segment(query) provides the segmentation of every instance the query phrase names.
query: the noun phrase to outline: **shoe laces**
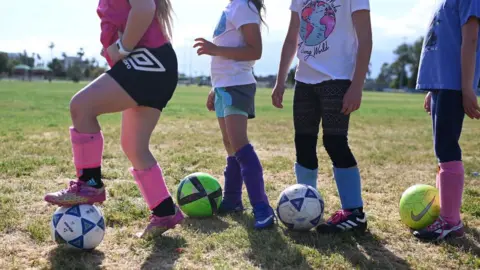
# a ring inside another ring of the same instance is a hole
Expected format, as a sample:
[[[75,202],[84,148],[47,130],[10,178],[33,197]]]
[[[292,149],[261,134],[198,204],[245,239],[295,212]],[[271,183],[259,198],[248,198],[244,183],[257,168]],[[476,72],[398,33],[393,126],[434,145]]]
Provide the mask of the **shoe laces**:
[[[344,221],[348,219],[348,217],[351,213],[351,212],[341,209],[343,210],[336,211],[330,218],[327,222],[329,222],[327,223],[337,224]]]
[[[76,193],[80,190],[83,183],[82,183],[79,181],[70,181],[69,186],[68,188],[63,190],[62,193]]]
[[[446,223],[443,219],[442,217],[439,217],[435,222],[427,227],[427,231],[431,232],[436,230],[439,229],[443,228]]]

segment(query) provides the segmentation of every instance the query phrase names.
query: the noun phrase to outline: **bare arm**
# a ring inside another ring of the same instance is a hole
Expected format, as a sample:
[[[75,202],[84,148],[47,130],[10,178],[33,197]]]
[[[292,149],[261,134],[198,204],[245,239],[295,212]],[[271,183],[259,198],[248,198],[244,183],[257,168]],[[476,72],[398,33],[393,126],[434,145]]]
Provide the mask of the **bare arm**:
[[[478,44],[479,22],[477,18],[471,17],[467,22],[462,28],[462,36],[461,57],[462,91],[472,91],[474,86],[474,78],[476,59],[477,50]]]
[[[154,0],[129,0],[131,7],[126,27],[122,37],[122,43],[126,50],[133,50],[144,34],[152,22],[155,16],[156,6]]]
[[[344,97],[343,104],[341,112],[347,115],[359,109],[361,104],[362,92],[370,60],[372,49],[372,35],[370,17],[370,12],[367,10],[359,10],[352,13],[352,18],[358,41],[358,47],[355,68],[352,80],[352,83]]]
[[[246,44],[244,47],[217,47],[216,55],[219,56],[238,61],[248,61],[257,60],[261,58],[262,52],[262,39],[259,24],[247,24],[240,27]]]
[[[288,72],[291,65],[297,49],[298,43],[298,36],[300,24],[299,16],[297,12],[292,11],[291,16],[289,28],[283,45],[277,78],[276,84],[279,85],[279,84],[284,85],[287,78]]]
[[[371,56],[373,43],[372,40],[372,34],[370,16],[370,12],[367,10],[360,10],[353,13],[352,16],[353,23],[355,28],[358,40],[358,49],[356,61],[355,69],[352,81],[352,85],[356,86],[355,89],[360,89],[360,92],[363,88],[364,82],[367,74]]]
[[[194,44],[194,48],[198,48],[196,53],[199,55],[204,55],[219,56],[237,61],[251,61],[260,59],[262,54],[262,41],[260,29],[259,25],[255,23],[247,24],[240,27],[246,45],[242,47],[226,47],[218,46],[208,41],[203,38],[199,38],[195,39],[196,43]]]

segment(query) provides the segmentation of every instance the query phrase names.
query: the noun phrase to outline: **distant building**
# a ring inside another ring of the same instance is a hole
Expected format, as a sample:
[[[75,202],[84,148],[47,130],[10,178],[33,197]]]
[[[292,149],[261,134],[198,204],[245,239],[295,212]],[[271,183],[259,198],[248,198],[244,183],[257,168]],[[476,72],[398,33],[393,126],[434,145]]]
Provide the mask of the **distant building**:
[[[20,55],[23,53],[7,53],[8,58],[11,59],[20,59]]]
[[[372,91],[384,91],[384,90],[389,88],[389,85],[387,84],[381,84],[376,82],[375,80],[367,79],[364,85],[364,89]]]
[[[274,75],[270,75],[265,77],[259,76],[256,79],[258,88],[273,88],[276,82],[276,76]]]
[[[63,61],[64,61],[64,70],[67,70],[76,63],[78,62],[78,63],[82,64],[82,70],[83,68],[83,62],[80,57],[76,57],[66,56]]]

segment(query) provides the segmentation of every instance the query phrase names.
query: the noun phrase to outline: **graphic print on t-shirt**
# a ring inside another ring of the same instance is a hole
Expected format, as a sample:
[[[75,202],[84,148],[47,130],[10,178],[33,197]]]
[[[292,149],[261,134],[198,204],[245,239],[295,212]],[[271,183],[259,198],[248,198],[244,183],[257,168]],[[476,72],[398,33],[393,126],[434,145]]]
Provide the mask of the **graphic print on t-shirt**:
[[[307,0],[305,3],[301,11],[300,18],[301,16],[300,27],[300,37],[302,41],[299,46],[304,54],[306,54],[305,61],[309,58],[327,51],[329,48],[327,40],[334,30],[336,25],[336,13],[339,6],[335,6],[335,0]],[[309,46],[311,48],[305,48],[305,46]]]
[[[216,37],[222,34],[226,31],[226,21],[227,23],[226,13],[224,12],[222,12],[222,16],[221,16],[220,20],[217,25],[214,32],[214,36],[212,37]]]
[[[441,23],[440,19],[438,19],[438,12],[434,17],[430,25],[430,28],[426,38],[425,46],[425,50],[429,51],[436,50],[437,50],[437,38],[438,40],[437,33],[437,28],[440,23]]]

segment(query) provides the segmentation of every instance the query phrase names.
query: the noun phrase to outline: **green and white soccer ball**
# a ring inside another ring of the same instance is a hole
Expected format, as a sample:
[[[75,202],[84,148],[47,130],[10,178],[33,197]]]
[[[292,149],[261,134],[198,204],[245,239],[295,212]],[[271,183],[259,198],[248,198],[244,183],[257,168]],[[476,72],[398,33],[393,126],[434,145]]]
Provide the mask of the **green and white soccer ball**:
[[[216,213],[222,200],[222,189],[218,181],[212,176],[206,173],[197,172],[187,176],[180,182],[177,193],[177,202],[183,212],[190,217],[206,217],[211,216]]]
[[[419,184],[410,187],[402,194],[399,207],[401,220],[407,226],[415,230],[422,229],[430,225],[439,217],[440,211],[439,190],[432,186],[423,184]]]

